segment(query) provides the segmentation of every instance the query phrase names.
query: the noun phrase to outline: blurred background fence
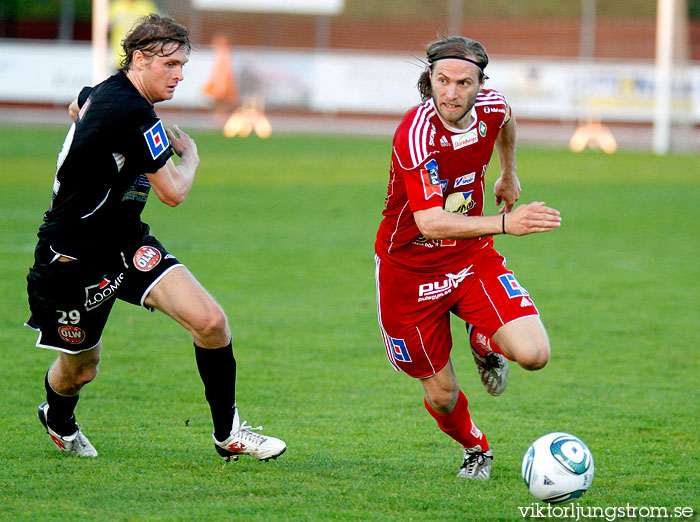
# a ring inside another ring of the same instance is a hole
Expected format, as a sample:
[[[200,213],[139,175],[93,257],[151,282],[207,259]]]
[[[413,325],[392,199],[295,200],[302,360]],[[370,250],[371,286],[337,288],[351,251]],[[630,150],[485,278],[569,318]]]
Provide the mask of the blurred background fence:
[[[657,9],[662,1],[673,2],[677,9],[673,29],[670,109],[675,148],[697,149],[700,120],[700,0],[598,0],[432,0],[134,0],[111,0],[111,31],[116,31],[119,13],[114,4],[122,4],[122,12],[149,8],[123,4],[147,4],[189,26],[195,46],[185,79],[173,101],[162,104],[164,109],[184,109],[208,116],[213,109],[228,110],[254,100],[273,116],[311,116],[310,125],[321,117],[375,117],[376,129],[383,131],[382,120],[396,121],[395,117],[419,101],[415,85],[421,70],[425,46],[439,34],[462,34],[483,42],[490,56],[488,85],[505,93],[520,121],[564,125],[573,128],[585,121],[599,121],[629,129],[636,127],[649,131],[657,106]],[[93,83],[90,40],[93,36],[93,0],[0,0],[0,107],[22,105],[61,106],[69,102],[83,85]],[[650,146],[648,135],[640,146]],[[212,126],[221,122],[211,117]]]
[[[192,0],[152,0],[160,11],[168,13],[191,28],[194,40],[203,45],[208,44],[213,34],[224,33],[233,45],[271,47],[413,52],[420,53],[439,30],[468,35],[482,42],[490,54],[518,56],[583,57],[622,59],[654,59],[656,0],[599,1],[593,0],[431,0],[346,0],[327,4],[342,6],[338,12],[331,14],[261,12],[216,8],[227,4],[226,0],[215,2]],[[91,39],[92,0],[1,0],[0,5],[0,38],[84,41]],[[700,0],[687,0],[685,5],[688,23],[688,58],[700,61]],[[250,5],[266,3],[252,0]],[[232,0],[230,6],[243,5]],[[211,4],[215,9],[201,9]],[[296,3],[280,1],[279,5]]]

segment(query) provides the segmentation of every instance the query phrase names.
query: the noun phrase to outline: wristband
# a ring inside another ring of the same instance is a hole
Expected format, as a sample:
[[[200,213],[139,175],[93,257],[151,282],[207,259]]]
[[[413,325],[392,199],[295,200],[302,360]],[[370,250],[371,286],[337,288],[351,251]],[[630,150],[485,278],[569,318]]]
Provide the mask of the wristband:
[[[503,234],[507,234],[505,227],[505,220],[506,214],[504,211],[502,219],[502,232]]]

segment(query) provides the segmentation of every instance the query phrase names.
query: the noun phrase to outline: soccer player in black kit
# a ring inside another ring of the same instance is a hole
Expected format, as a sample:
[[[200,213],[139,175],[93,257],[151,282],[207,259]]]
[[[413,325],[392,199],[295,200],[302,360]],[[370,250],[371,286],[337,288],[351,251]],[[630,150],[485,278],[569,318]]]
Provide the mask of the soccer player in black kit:
[[[141,19],[123,41],[124,57],[120,71],[96,86],[84,88],[68,109],[73,122],[58,158],[51,205],[39,230],[34,263],[27,278],[31,316],[27,324],[40,332],[36,346],[56,350],[59,354],[45,376],[46,401],[39,406],[38,417],[59,450],[78,456],[98,456],[76,421],[74,412],[81,389],[96,377],[101,348],[101,334],[116,299],[164,312],[192,333],[195,349],[196,362],[213,418],[215,450],[227,460],[248,454],[260,460],[275,459],[287,449],[284,441],[251,431],[260,429],[240,422],[235,400],[236,363],[233,354],[230,330],[223,310],[193,276],[151,233],[140,217],[151,187],[160,201],[174,207],[183,201],[192,187],[199,162],[196,142],[179,128],[165,129],[155,112],[152,104],[172,98],[191,48],[187,29],[169,18],[153,14]],[[172,159],[173,153],[181,159],[176,166]]]

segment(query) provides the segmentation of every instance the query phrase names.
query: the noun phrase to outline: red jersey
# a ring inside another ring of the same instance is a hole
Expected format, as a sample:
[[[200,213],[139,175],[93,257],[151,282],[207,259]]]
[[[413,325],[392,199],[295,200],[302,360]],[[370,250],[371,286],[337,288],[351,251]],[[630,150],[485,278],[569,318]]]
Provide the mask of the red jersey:
[[[428,240],[422,235],[415,222],[412,212],[434,207],[441,207],[448,211],[474,216],[483,216],[485,189],[484,178],[499,131],[510,119],[510,108],[505,98],[495,90],[486,89],[479,92],[472,110],[472,123],[466,130],[447,126],[439,117],[432,98],[410,110],[404,117],[394,135],[389,185],[383,216],[376,238],[375,251],[384,265],[397,270],[430,274],[443,274],[463,268],[468,257],[493,244],[492,236],[461,240]]]

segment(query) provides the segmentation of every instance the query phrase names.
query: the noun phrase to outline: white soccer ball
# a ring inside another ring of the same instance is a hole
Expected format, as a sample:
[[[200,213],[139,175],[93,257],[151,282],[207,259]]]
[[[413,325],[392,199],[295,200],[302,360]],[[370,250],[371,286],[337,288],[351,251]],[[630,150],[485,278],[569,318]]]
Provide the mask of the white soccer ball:
[[[578,438],[568,433],[554,432],[543,436],[534,441],[525,454],[522,463],[522,476],[529,491],[537,498],[549,503],[569,502],[581,497],[590,486],[594,475],[594,463],[592,454],[586,445]]]

